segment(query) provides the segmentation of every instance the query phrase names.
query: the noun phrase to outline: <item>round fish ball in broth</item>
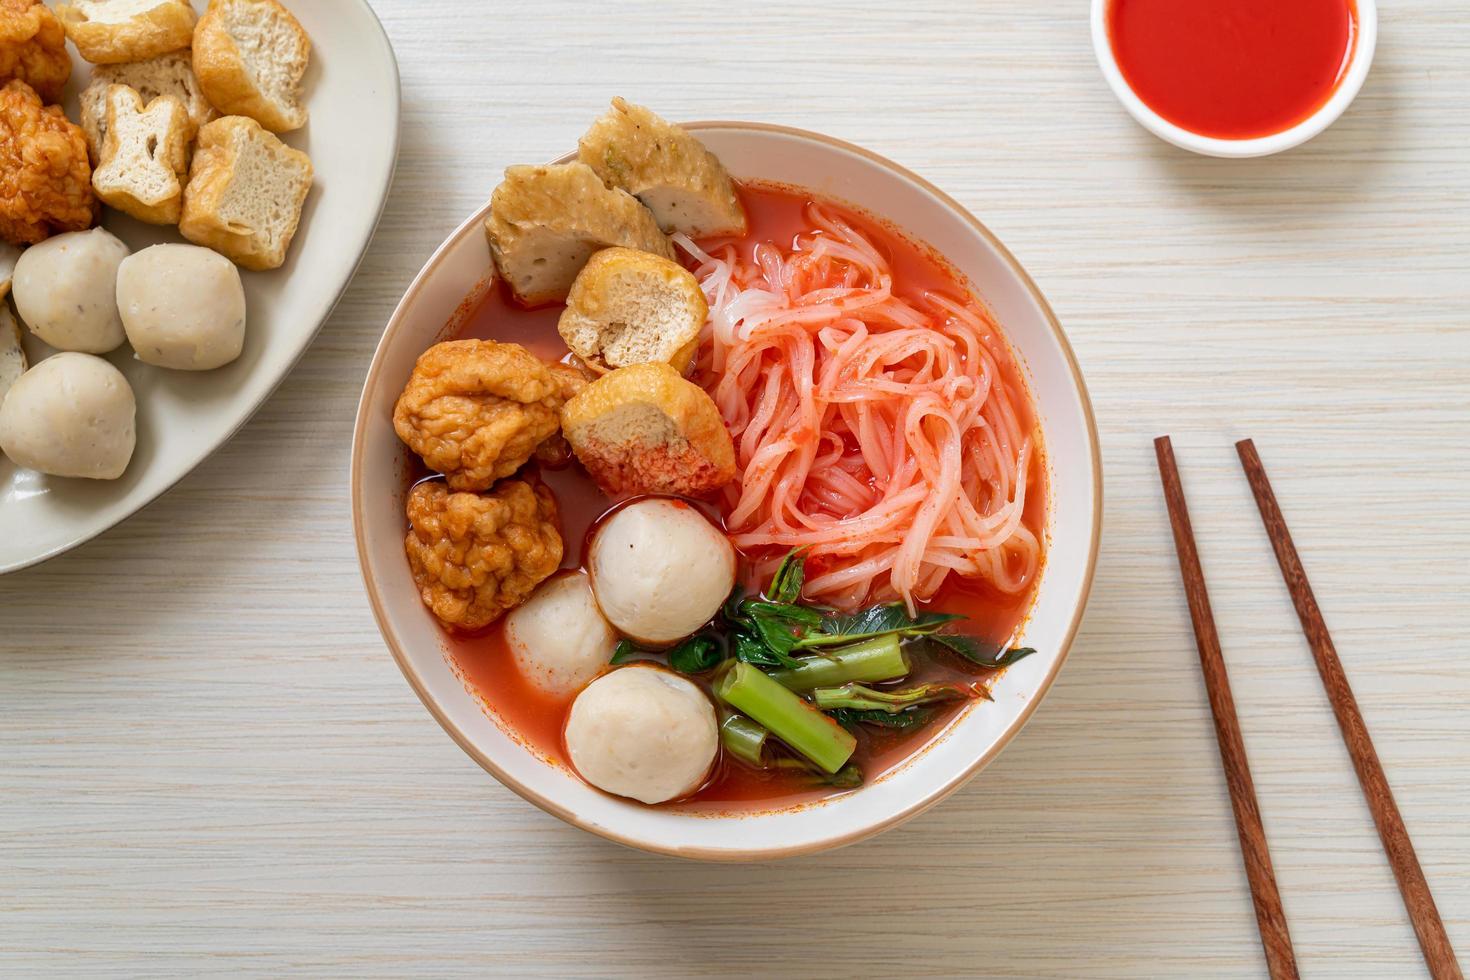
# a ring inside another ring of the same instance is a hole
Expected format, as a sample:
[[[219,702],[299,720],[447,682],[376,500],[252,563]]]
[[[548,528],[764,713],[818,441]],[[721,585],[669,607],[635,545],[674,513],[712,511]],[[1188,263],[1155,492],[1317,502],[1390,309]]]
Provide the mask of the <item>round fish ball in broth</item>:
[[[603,522],[594,535],[588,559],[593,589],[602,612],[619,631],[644,644],[659,646],[671,644],[695,632],[712,618],[734,587],[737,557],[727,537],[687,501],[650,497],[621,508]]]
[[[607,792],[653,805],[690,795],[706,781],[718,750],[718,730],[713,703],[691,682],[659,667],[637,665],[619,668],[596,679],[579,694],[571,707],[563,736],[572,765],[587,782]]]
[[[12,282],[13,299],[21,319],[38,338],[58,350],[100,354],[112,351],[124,342],[125,333],[118,309],[116,291],[118,266],[130,255],[126,244],[101,227],[86,231],[58,234],[24,250],[17,259]]]
[[[558,575],[540,586],[528,600],[508,614],[505,621],[505,638],[522,676],[536,688],[551,696],[568,696],[579,690],[600,673],[611,660],[618,637],[596,604],[586,573],[578,571]]]
[[[232,262],[210,249],[188,244],[160,244],[142,250],[123,261],[117,271],[116,298],[126,335],[140,360],[160,367],[182,370],[212,370],[234,361],[242,351],[246,322],[246,302],[239,272]]]
[[[63,352],[39,362],[16,381],[0,405],[0,450],[18,465],[56,476],[114,480],[124,473],[135,448],[135,398],[125,376],[104,359],[84,353]]]

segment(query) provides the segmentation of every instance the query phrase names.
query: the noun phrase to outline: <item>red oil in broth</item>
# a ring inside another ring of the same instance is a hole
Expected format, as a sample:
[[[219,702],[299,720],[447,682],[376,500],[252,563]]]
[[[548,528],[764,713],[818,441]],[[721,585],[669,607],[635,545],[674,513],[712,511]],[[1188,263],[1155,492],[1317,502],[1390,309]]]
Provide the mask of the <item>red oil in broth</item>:
[[[520,674],[505,642],[501,622],[475,634],[448,634],[447,652],[465,684],[510,733],[547,760],[571,770],[561,734],[572,699],[551,697],[533,686]],[[675,807],[713,812],[790,806],[813,801],[840,791],[812,785],[809,779],[791,771],[761,771],[723,759],[702,789]],[[477,305],[468,307],[453,334],[456,339],[475,338],[518,343],[547,360],[560,360],[569,353],[555,328],[562,305],[530,309],[517,306],[503,284],[489,290]],[[852,210],[822,201],[871,240],[889,260],[894,273],[894,293],[913,299],[928,289],[963,297],[968,292],[943,259],[888,227]],[[1010,639],[1023,621],[1035,591],[1009,596],[984,584],[965,582],[952,576],[927,607],[969,616],[965,630],[1001,643]],[[575,465],[559,469],[539,468],[540,475],[557,497],[566,547],[562,567],[581,568],[589,530],[614,506]],[[750,232],[738,245],[744,250],[768,240],[786,247],[797,234],[809,231],[804,212],[810,193],[760,183],[739,190],[750,220]],[[936,714],[930,724],[911,732],[860,730],[854,760],[870,781],[908,757],[943,730],[965,706],[958,703]],[[996,673],[959,662],[915,658],[914,682],[957,682],[988,686]],[[1035,453],[1029,474],[1024,522],[1044,540],[1047,476],[1043,453]],[[1002,364],[1008,382],[1024,393],[1026,385],[1013,364]],[[1033,410],[1027,397],[1018,401],[1028,415]],[[1021,422],[1029,428],[1035,419],[1027,416]],[[708,691],[708,682],[692,678]]]
[[[1200,135],[1225,139],[1258,138],[1287,130],[1308,118],[1332,96],[1350,60],[1356,32],[1356,8],[1351,0],[1112,0],[1108,13],[1110,43],[1123,76],[1140,99],[1166,120]]]

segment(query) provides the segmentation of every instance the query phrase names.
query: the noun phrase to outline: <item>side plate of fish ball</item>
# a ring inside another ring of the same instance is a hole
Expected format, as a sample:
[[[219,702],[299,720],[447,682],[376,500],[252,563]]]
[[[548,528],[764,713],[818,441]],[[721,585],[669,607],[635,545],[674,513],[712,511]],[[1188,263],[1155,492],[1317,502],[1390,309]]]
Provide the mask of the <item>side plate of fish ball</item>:
[[[24,181],[25,191],[0,197],[0,575],[61,554],[122,521],[181,479],[226,441],[257,410],[306,350],[346,287],[371,237],[387,193],[397,153],[399,102],[397,70],[388,40],[364,0],[173,0],[155,5],[72,5],[54,14],[38,1],[18,0],[0,15],[33,28],[0,33],[27,50],[0,73],[0,156],[20,162],[61,153],[65,164]],[[77,395],[68,412],[47,412],[47,376]],[[269,93],[255,90],[253,76],[281,81]],[[64,353],[65,359],[25,385],[20,381]],[[26,152],[44,142],[48,153]]]
[[[712,860],[754,860],[841,846],[897,824],[951,793],[995,757],[1037,707],[1066,657],[1089,591],[1100,529],[1101,478],[1095,428],[1083,381],[1058,323],[1022,267],[979,222],[931,184],[864,150],[816,134],[751,123],[674,124],[618,99],[567,158],[545,166],[518,166],[423,268],[388,325],[365,384],[354,438],[351,492],[358,548],[368,595],[389,649],[427,708],[464,750],[514,792],[571,824],[635,848]]]

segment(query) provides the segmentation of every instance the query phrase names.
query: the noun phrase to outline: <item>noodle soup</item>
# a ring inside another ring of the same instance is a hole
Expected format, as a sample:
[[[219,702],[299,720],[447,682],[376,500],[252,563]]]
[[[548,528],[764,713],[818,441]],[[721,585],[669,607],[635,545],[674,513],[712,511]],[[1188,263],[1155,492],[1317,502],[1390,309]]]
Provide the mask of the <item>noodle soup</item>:
[[[876,219],[794,188],[749,182],[739,188],[750,229],[742,238],[675,239],[681,259],[705,289],[711,315],[690,376],[713,397],[734,439],[739,477],[702,511],[726,532],[738,551],[740,582],[749,593],[766,591],[781,559],[800,547],[807,566],[802,600],[841,612],[897,601],[913,616],[937,611],[964,617],[957,627],[998,654],[1006,648],[1026,617],[1045,559],[1046,467],[1032,403],[1002,331],[941,256]],[[575,771],[563,734],[574,697],[549,695],[524,676],[509,648],[504,620],[476,633],[446,632],[450,660],[468,688],[505,729],[545,760]],[[898,724],[853,724],[856,745],[849,762],[868,783],[921,750],[965,710],[981,710],[997,671],[933,646],[906,642],[907,685],[971,692],[969,697],[938,702]],[[780,809],[852,790],[794,766],[751,766],[724,748],[703,784],[666,806],[701,812]],[[552,362],[570,356],[556,328],[561,306],[523,309],[500,284],[456,319],[454,337],[517,343]],[[559,503],[565,569],[585,568],[592,534],[615,505],[578,467],[531,464]],[[711,693],[718,676],[711,672],[690,678]],[[666,665],[669,655],[644,651],[641,658]]]

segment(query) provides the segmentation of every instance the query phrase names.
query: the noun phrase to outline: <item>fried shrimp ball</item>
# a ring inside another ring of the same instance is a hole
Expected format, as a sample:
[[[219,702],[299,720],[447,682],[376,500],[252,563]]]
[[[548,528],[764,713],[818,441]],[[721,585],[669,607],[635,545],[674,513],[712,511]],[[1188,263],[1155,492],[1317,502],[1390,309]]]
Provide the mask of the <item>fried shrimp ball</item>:
[[[412,576],[426,606],[445,624],[472,630],[488,625],[529,597],[536,587],[558,569],[563,553],[555,499],[547,487],[518,480],[505,480],[487,494],[453,492],[437,481],[417,484],[408,495],[407,511],[410,527],[405,544]]]
[[[59,106],[44,107],[35,92],[22,81],[12,81],[0,88],[0,240],[18,244],[39,242],[58,232],[83,230],[93,225],[97,211],[85,141],[81,129],[67,120]]]
[[[548,365],[517,344],[475,340],[462,340],[436,344],[420,356],[394,411],[394,426],[399,437],[433,469],[445,475],[450,488],[477,492],[514,473],[530,459],[540,445],[559,433],[561,406],[581,387],[581,376],[563,365]]]
[[[59,102],[63,89],[71,74],[72,64],[65,46],[65,35],[60,21],[41,0],[0,0],[0,82],[18,79],[27,83],[49,104]]]

